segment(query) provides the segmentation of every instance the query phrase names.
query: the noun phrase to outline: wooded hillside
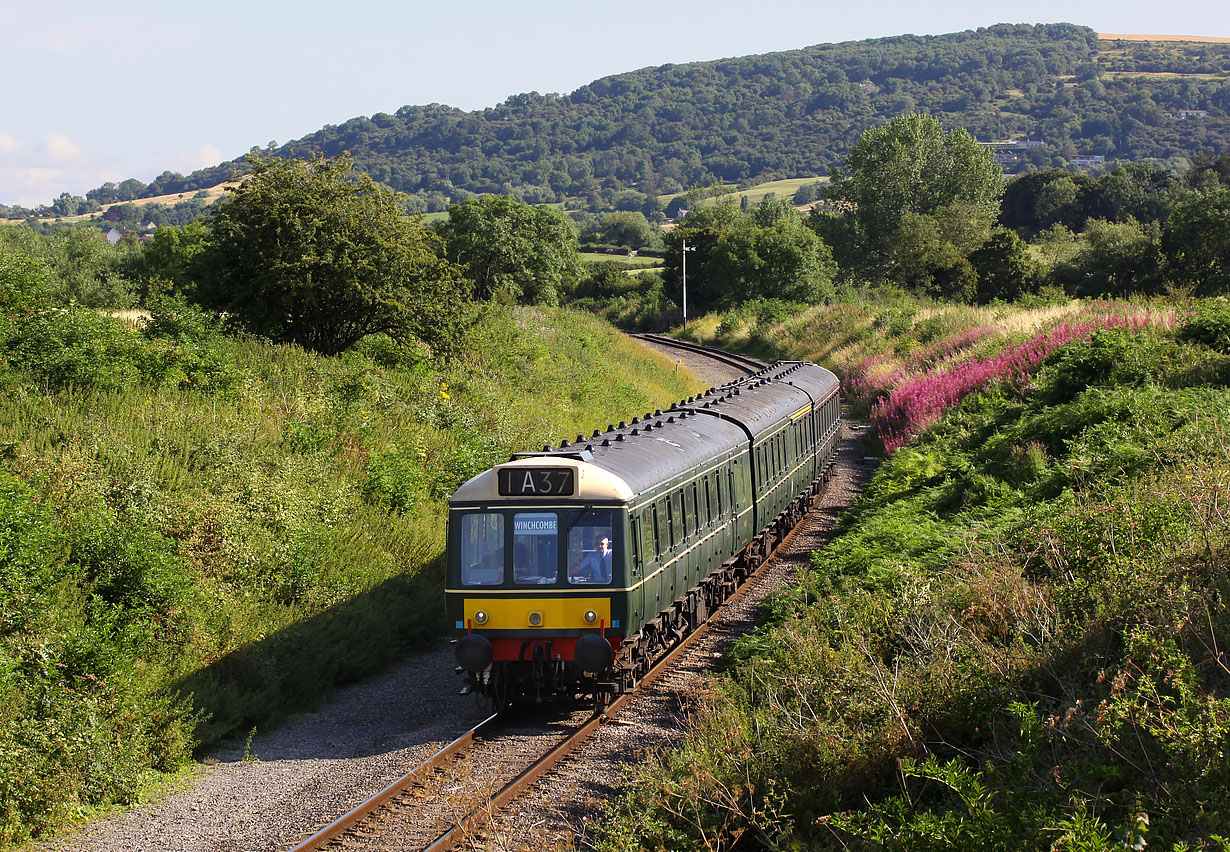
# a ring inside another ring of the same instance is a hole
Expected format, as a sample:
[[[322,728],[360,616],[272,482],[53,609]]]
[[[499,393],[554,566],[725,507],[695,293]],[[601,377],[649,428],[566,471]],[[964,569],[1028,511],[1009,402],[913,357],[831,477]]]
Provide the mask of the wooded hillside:
[[[586,207],[641,209],[646,196],[713,183],[826,174],[866,129],[913,110],[936,116],[948,127],[965,127],[978,141],[1033,140],[1042,144],[1005,153],[1007,172],[1069,164],[1078,156],[1103,157],[1105,161],[1150,159],[1178,171],[1196,156],[1221,154],[1230,135],[1230,43],[1102,41],[1092,29],[1069,24],[1006,25],[937,36],[904,36],[808,47],[794,51],[636,70],[600,79],[567,94],[515,94],[496,107],[470,112],[439,104],[411,106],[343,122],[263,153],[284,156],[352,152],[357,166],[379,181],[411,195],[413,207],[439,211],[473,193],[515,193],[533,204],[573,198]],[[200,189],[220,182],[245,165],[241,159],[185,176],[167,172],[146,187],[133,180],[92,190],[89,198],[103,202]]]

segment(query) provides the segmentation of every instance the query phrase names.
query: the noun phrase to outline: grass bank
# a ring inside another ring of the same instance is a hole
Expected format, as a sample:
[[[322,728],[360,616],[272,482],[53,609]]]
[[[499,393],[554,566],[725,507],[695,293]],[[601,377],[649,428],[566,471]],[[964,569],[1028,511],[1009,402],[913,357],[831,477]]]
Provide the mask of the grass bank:
[[[1030,382],[987,382],[887,460],[797,587],[775,599],[770,623],[736,646],[681,746],[637,772],[634,792],[616,806],[601,848],[1020,849],[1225,848],[1230,829],[1226,792],[1230,787],[1230,671],[1222,651],[1230,639],[1230,593],[1224,569],[1230,555],[1230,449],[1230,310],[1215,303],[1180,316],[1179,326],[1106,327],[1048,352]]]
[[[448,365],[378,336],[338,359],[225,335],[200,313],[169,303],[156,308],[143,330],[85,309],[56,307],[36,296],[44,269],[8,255],[0,268],[0,841],[23,841],[100,808],[131,803],[151,781],[182,766],[197,745],[273,723],[333,686],[379,668],[440,629],[444,499],[460,482],[514,452],[569,438],[694,393],[701,388],[599,321],[570,311],[491,307],[478,317],[465,356]]]

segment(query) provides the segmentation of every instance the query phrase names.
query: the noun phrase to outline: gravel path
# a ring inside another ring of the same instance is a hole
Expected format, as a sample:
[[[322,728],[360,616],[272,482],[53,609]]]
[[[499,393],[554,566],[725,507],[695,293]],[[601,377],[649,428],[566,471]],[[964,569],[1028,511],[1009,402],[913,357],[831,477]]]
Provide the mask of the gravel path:
[[[459,697],[451,646],[442,638],[432,649],[384,673],[344,689],[312,711],[301,714],[277,730],[255,735],[244,760],[245,743],[234,743],[206,759],[188,785],[153,804],[106,818],[62,840],[33,847],[48,852],[262,852],[287,849],[385,786],[485,716],[472,700]],[[683,660],[677,670],[645,692],[618,722],[606,727],[576,756],[545,780],[550,798],[526,796],[515,819],[493,825],[490,848],[558,848],[587,838],[586,820],[597,812],[593,804],[610,799],[618,789],[624,763],[674,742],[688,704],[701,688],[705,671],[728,643],[755,625],[758,606],[768,592],[787,580],[812,549],[821,546],[835,516],[859,489],[867,471],[859,463],[862,451],[847,437],[834,480],[791,543],[790,555],[781,555],[758,587],[715,617],[709,636]],[[732,369],[674,351],[669,354],[715,386],[735,377]]]
[[[245,743],[237,743],[207,758],[189,788],[150,806],[110,817],[68,839],[41,848],[77,852],[252,852],[288,849],[405,773],[484,716],[472,700],[459,697],[460,682],[451,674],[454,664],[451,644],[442,638],[434,648],[384,673],[344,689],[314,711],[301,714],[276,730],[255,736],[250,745],[251,759],[244,761]]]

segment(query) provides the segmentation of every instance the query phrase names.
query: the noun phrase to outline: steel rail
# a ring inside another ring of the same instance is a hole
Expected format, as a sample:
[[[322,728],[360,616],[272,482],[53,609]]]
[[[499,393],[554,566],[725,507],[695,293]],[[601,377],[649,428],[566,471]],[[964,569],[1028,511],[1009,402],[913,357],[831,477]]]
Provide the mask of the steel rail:
[[[640,693],[642,688],[652,683],[671,668],[675,662],[709,632],[712,615],[686,635],[651,668],[637,683],[635,691],[620,696],[536,760],[532,765],[464,817],[426,848],[422,852],[446,852],[467,838],[483,818],[507,806],[573,752],[598,729],[603,722],[613,719]],[[762,575],[779,550],[789,542],[802,525],[802,520],[814,505],[814,495],[800,519],[762,561],[714,611],[719,612],[744,595]],[[821,478],[827,483],[832,466],[831,462]]]
[[[655,663],[637,683],[636,691],[621,695],[542,755],[530,766],[472,810],[425,848],[423,852],[445,852],[464,840],[478,825],[482,818],[507,806],[572,753],[606,721],[613,719],[647,686],[659,679],[684,654],[709,632],[712,616],[740,598],[754,586],[778,551],[790,541],[802,524],[800,520],[707,619],[684,637]],[[451,758],[470,747],[479,736],[495,728],[500,720],[499,714],[493,714],[443,747],[421,764],[298,845],[290,852],[317,852],[340,838]],[[827,481],[831,464],[821,479]]]
[[[421,764],[307,839],[290,852],[313,852],[321,849],[380,809],[390,800],[411,787],[447,760],[471,746],[476,738],[496,726],[499,714],[493,714],[477,724],[443,747]]]
[[[667,347],[675,348],[696,353],[744,371],[749,375],[754,375],[769,366],[766,362],[736,353],[734,353],[708,346],[680,340],[662,335],[647,333],[638,333],[630,336],[644,341]]]

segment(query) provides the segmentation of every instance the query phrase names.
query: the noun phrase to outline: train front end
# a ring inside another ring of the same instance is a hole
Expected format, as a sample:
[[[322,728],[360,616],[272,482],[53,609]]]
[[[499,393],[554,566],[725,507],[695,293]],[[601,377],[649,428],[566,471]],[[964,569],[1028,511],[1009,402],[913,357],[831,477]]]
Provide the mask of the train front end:
[[[466,679],[465,690],[485,696],[498,708],[512,702],[537,701],[552,697],[598,696],[612,691],[611,666],[628,626],[628,501],[633,492],[620,478],[590,463],[585,454],[521,457],[480,474],[462,486],[450,499],[446,590],[447,616],[455,632],[458,670]]]

